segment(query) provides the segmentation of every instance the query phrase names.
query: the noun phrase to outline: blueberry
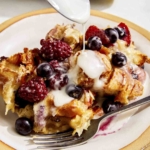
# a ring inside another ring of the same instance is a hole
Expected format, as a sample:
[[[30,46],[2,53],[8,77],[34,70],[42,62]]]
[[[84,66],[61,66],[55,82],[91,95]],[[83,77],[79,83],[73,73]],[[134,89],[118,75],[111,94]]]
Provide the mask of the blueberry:
[[[105,28],[105,33],[109,39],[111,43],[115,43],[117,40],[119,36],[117,31],[115,29],[111,28],[107,28],[106,30]]]
[[[89,38],[87,42],[87,45],[88,49],[93,50],[100,50],[102,45],[102,43],[101,39],[97,36],[93,36]]]
[[[120,39],[125,36],[125,30],[123,28],[119,27],[118,27],[113,28],[117,31]]]
[[[23,117],[22,118],[18,118],[15,123],[15,127],[17,132],[22,135],[28,135],[32,132],[33,126],[33,125],[30,119]]]
[[[66,89],[66,93],[71,97],[75,98],[76,99],[80,99],[82,97],[83,93],[83,88],[82,88],[79,86],[73,85],[75,84],[71,84],[67,86]]]
[[[45,77],[48,78],[53,74],[53,70],[49,63],[45,62],[40,64],[39,64],[37,68],[37,75],[41,77]]]
[[[121,67],[125,65],[126,65],[127,61],[127,57],[122,53],[121,52],[117,52],[113,54],[112,55],[112,64],[117,67]]]
[[[112,97],[107,97],[102,104],[102,106],[104,113],[107,113],[117,110],[123,106],[124,105],[119,102],[114,102],[114,98]]]

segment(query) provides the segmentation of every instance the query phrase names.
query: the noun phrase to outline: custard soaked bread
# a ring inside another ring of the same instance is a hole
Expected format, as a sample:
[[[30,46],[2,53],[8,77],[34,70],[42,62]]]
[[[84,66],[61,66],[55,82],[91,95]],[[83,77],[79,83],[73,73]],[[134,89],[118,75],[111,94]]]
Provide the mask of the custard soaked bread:
[[[26,47],[22,53],[17,53],[10,57],[1,56],[0,69],[0,92],[6,105],[6,115],[9,110],[15,113],[17,113],[19,118],[16,121],[16,129],[19,134],[27,135],[32,131],[43,134],[61,132],[71,128],[74,130],[73,134],[78,133],[78,135],[82,134],[83,130],[87,130],[90,125],[90,121],[94,118],[117,109],[129,103],[130,100],[133,100],[142,95],[144,90],[144,83],[148,77],[143,68],[145,62],[149,63],[150,59],[144,54],[136,49],[135,45],[131,40],[130,32],[128,28],[124,23],[120,23],[117,27],[111,28],[101,29],[93,25],[88,28],[85,34],[85,43],[83,43],[83,35],[72,25],[57,25],[47,33],[46,38],[40,41],[42,47],[30,50]],[[19,127],[26,122],[32,127],[27,132],[26,130],[22,131]],[[83,44],[85,44],[86,50],[83,50]]]

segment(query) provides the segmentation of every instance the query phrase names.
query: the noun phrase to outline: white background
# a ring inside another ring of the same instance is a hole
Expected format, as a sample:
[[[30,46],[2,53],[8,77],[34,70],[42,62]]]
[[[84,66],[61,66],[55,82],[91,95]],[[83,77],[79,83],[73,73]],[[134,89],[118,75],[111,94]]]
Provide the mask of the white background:
[[[150,0],[90,0],[91,2],[91,9],[93,9],[101,11],[110,13],[124,18],[133,22],[146,29],[150,31]],[[51,7],[47,1],[45,0],[0,0],[0,24],[8,19],[18,15],[24,13],[35,10],[37,10],[45,8],[49,8]]]

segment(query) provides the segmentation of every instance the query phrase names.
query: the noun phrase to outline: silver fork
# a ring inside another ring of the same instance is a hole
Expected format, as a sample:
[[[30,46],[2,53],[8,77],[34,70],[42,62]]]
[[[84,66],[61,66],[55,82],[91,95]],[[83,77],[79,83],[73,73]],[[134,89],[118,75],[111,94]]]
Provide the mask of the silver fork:
[[[56,134],[40,135],[41,134],[33,135],[32,138],[33,142],[38,145],[36,149],[38,150],[57,149],[67,148],[84,144],[88,142],[89,140],[93,138],[98,131],[100,127],[101,123],[101,121],[107,118],[121,113],[137,107],[146,104],[150,103],[150,96],[149,96],[147,97],[146,97],[133,103],[127,105],[123,107],[116,111],[113,111],[109,113],[104,115],[98,119],[92,120],[91,123],[90,128],[89,126],[88,130],[84,131],[81,136],[76,135],[72,136],[72,131],[69,131],[61,133]]]

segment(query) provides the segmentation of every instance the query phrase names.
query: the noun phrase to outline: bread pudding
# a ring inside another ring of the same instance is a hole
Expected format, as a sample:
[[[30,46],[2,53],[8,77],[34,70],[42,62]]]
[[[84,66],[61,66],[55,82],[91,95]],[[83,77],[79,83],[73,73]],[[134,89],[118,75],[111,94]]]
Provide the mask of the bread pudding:
[[[131,100],[135,100],[144,93],[144,83],[147,77],[147,74],[144,69],[144,63],[150,63],[150,58],[138,50],[131,39],[131,34],[126,24],[121,23],[115,27],[102,29],[94,25],[92,25],[86,30],[84,42],[82,33],[79,30],[75,29],[75,25],[57,25],[47,33],[44,39],[40,40],[41,47],[32,49],[24,48],[23,52],[17,53],[10,57],[2,56],[0,62],[0,93],[6,105],[6,116],[9,110],[18,115],[15,126],[18,133],[23,135],[27,135],[33,132],[46,134],[62,132],[73,128],[73,134],[77,133],[79,135],[90,126],[90,121],[105,114],[118,109],[128,104]],[[85,50],[83,48],[85,44]]]

